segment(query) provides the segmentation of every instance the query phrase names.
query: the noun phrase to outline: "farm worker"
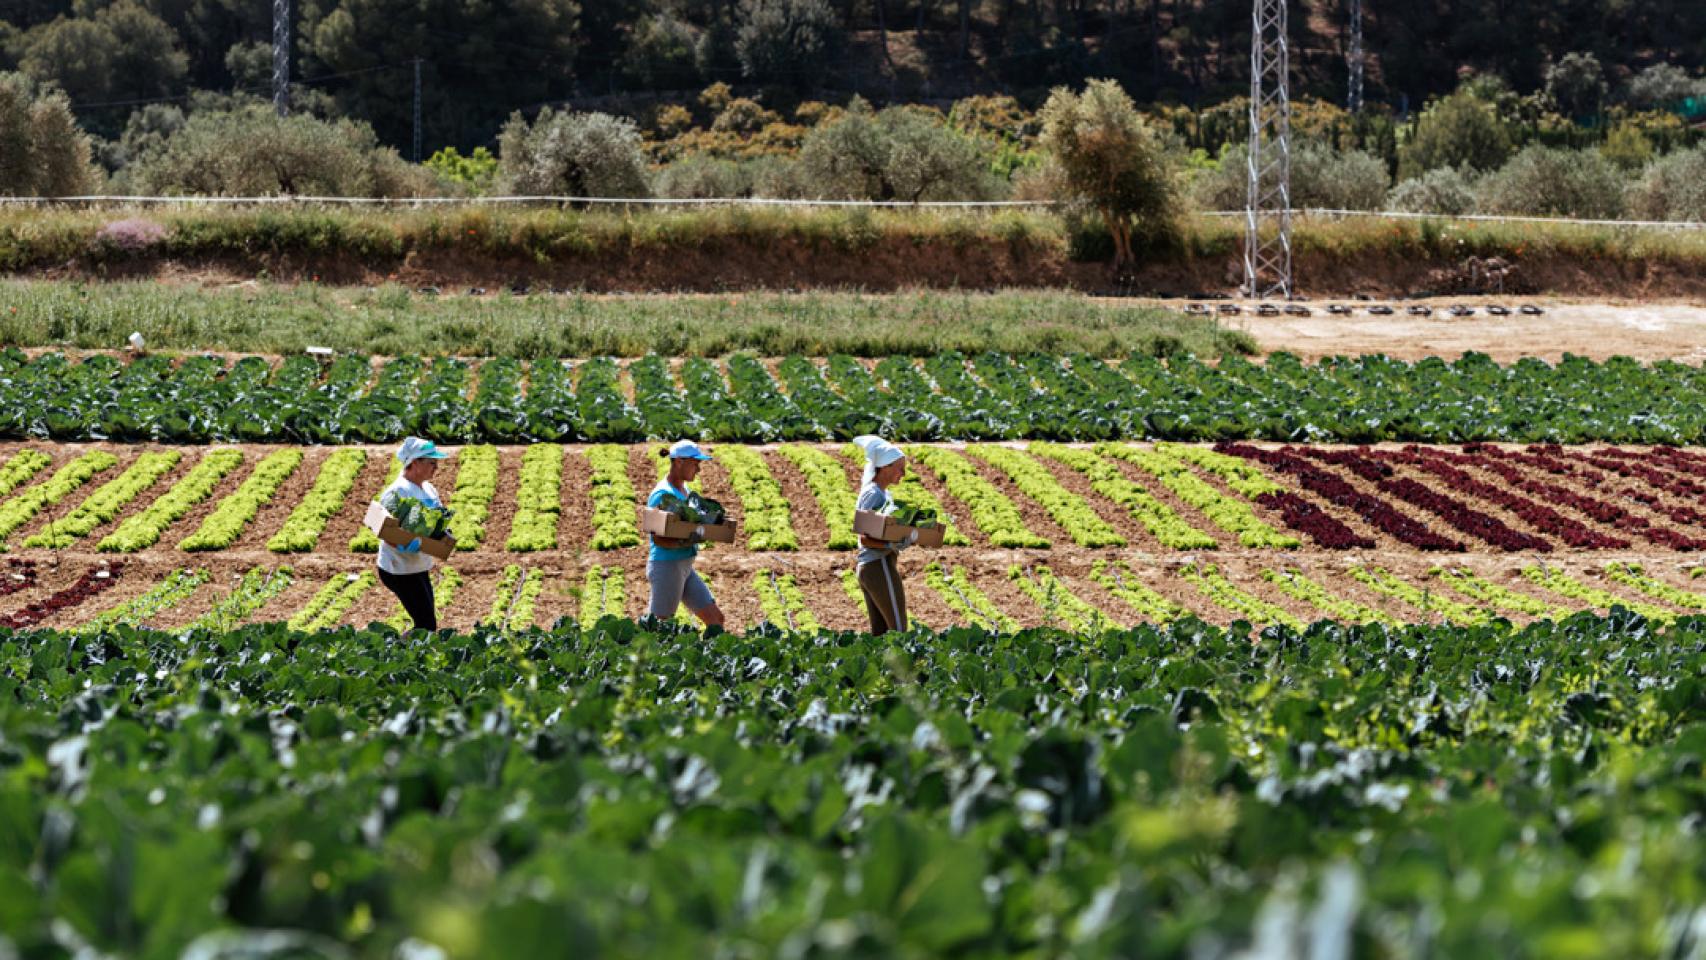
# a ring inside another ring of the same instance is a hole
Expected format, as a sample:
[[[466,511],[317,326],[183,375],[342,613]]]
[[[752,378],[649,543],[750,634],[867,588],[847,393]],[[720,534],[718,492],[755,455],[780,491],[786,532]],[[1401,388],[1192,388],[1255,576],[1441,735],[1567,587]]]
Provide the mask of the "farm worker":
[[[692,568],[699,549],[691,540],[664,537],[653,534],[651,538],[646,574],[651,590],[649,615],[660,620],[672,619],[682,604],[708,627],[723,627],[724,617],[706,584]],[[689,498],[688,485],[697,477],[702,462],[714,459],[692,441],[680,440],[659,454],[669,460],[669,472],[653,489],[647,501],[647,507],[660,508],[665,497],[672,496],[684,501]]]
[[[856,576],[864,597],[872,635],[881,635],[890,630],[905,630],[907,626],[906,597],[897,564],[897,553],[917,540],[915,531],[902,541],[889,542],[862,535],[856,561]],[[866,435],[853,438],[853,443],[864,451],[866,459],[856,509],[884,514],[892,512],[896,505],[888,489],[905,475],[906,458],[897,446],[876,436]]]
[[[417,629],[435,631],[437,627],[433,589],[430,573],[436,561],[433,557],[421,553],[421,540],[417,537],[399,548],[381,542],[377,556],[378,576],[382,584],[396,595]],[[403,441],[395,455],[402,465],[399,476],[380,496],[379,503],[394,514],[398,512],[398,499],[404,497],[413,498],[432,508],[443,508],[441,497],[431,481],[439,461],[449,456],[431,441],[411,436]]]

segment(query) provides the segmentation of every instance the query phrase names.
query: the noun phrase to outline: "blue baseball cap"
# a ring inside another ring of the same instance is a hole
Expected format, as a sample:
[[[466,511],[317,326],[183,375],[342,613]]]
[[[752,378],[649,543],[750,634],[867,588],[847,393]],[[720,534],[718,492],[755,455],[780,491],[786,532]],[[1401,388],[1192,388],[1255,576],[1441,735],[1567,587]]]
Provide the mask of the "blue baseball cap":
[[[437,460],[447,458],[449,454],[437,448],[434,442],[416,437],[410,436],[403,441],[395,455],[397,460],[406,465],[418,459],[424,458]]]
[[[703,452],[697,444],[688,440],[679,440],[669,448],[669,459],[689,459],[703,461],[710,461],[714,458]]]

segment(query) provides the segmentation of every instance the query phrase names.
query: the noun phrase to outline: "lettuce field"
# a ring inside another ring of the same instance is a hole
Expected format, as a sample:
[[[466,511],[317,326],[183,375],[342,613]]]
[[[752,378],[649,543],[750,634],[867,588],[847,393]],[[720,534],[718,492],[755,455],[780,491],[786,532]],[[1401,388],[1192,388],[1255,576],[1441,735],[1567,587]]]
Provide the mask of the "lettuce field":
[[[1022,355],[566,361],[28,355],[0,356],[0,957],[1184,957],[1706,957],[1706,416],[1699,368],[1667,363],[1336,360],[1319,363]],[[707,548],[696,564],[728,616],[727,633],[641,620],[648,589],[636,508],[661,471],[657,440],[684,436],[711,443],[699,486],[738,519],[737,541]],[[419,635],[377,577],[364,508],[396,474],[393,441],[413,432],[453,448],[434,481],[453,509],[457,553],[433,572],[442,633]],[[947,518],[946,545],[900,555],[913,629],[873,638],[853,571],[852,510],[862,459],[846,439],[872,431],[902,441],[910,467],[896,497]]]

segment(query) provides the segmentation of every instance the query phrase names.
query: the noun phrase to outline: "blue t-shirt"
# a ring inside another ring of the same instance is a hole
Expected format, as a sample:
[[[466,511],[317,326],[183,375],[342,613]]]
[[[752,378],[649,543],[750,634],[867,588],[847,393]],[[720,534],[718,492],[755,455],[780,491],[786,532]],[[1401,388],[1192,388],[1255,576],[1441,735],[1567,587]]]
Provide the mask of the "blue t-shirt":
[[[649,559],[654,562],[666,562],[686,559],[690,560],[696,557],[698,549],[697,545],[675,548],[667,548],[659,546],[654,541],[649,548]],[[666,478],[659,482],[650,495],[647,501],[647,507],[660,508],[665,493],[687,501],[690,492],[671,486]]]

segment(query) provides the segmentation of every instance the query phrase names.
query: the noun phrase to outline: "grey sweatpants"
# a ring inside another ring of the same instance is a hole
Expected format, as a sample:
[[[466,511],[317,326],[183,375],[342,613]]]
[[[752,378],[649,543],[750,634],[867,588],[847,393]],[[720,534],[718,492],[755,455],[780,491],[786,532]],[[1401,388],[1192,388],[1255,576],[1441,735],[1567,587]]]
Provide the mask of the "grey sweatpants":
[[[907,630],[907,610],[904,586],[898,572],[896,557],[892,553],[880,559],[856,565],[856,576],[863,594],[870,623],[870,633],[880,635],[892,630]]]
[[[693,559],[662,561],[648,560],[646,576],[651,588],[649,615],[667,621],[675,616],[678,606],[684,603],[690,612],[697,612],[714,605],[715,601],[708,587],[693,569]]]

